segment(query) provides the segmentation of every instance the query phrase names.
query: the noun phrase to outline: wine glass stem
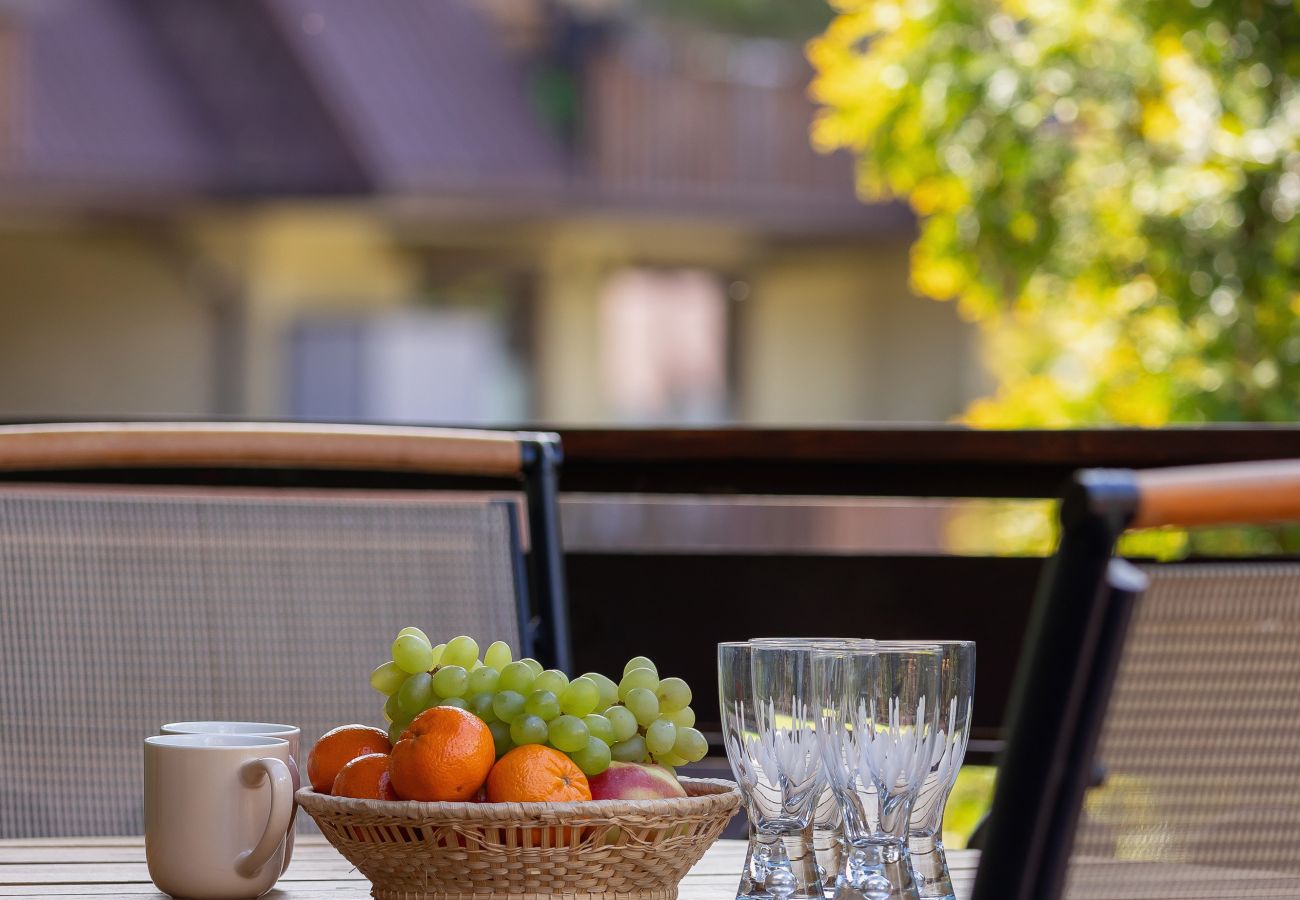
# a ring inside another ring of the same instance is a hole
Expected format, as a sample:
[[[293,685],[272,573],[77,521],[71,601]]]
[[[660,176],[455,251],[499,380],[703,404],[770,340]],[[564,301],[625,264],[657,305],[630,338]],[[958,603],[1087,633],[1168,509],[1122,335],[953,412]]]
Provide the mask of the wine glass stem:
[[[913,831],[910,836],[908,846],[919,895],[924,900],[954,900],[955,896],[950,876],[943,844],[938,832],[928,831]]]

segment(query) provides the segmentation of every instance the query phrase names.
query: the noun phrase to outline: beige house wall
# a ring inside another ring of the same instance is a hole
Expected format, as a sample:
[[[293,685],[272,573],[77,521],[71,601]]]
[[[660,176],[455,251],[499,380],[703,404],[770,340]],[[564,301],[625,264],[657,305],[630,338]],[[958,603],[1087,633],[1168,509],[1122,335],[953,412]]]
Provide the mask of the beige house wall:
[[[210,413],[213,398],[210,311],[188,282],[184,265],[158,243],[153,234],[128,227],[92,227],[75,224],[53,228],[0,231],[0,414],[6,417],[43,416],[161,415],[200,416]]]
[[[943,421],[951,418],[986,387],[976,375],[974,328],[958,319],[954,306],[916,297],[908,289],[908,246],[902,241],[831,249],[785,249],[768,254],[751,272],[751,290],[740,319],[740,417],[746,423],[805,425],[865,421]]]
[[[302,315],[354,315],[411,302],[420,286],[419,257],[396,241],[374,215],[333,206],[268,207],[254,212],[201,212],[165,229],[102,221],[52,222],[39,227],[14,222],[0,232],[0,416],[203,416],[229,411],[248,416],[275,417],[287,414],[288,347],[292,328]],[[232,356],[218,361],[218,321],[213,302],[238,302]],[[218,409],[218,365],[239,369],[223,374],[238,387],[233,410]]]
[[[770,247],[734,230],[688,222],[651,224],[610,218],[569,221],[497,236],[476,250],[467,232],[459,242],[410,241],[366,209],[307,204],[245,211],[202,211],[167,234],[126,224],[74,222],[0,230],[0,416],[203,415],[217,414],[219,335],[212,286],[243,305],[228,380],[236,387],[235,413],[273,418],[288,414],[289,339],[301,316],[353,315],[410,304],[427,287],[429,253],[454,258],[462,252],[533,267],[537,274],[534,325],[537,420],[556,424],[609,423],[614,416],[601,383],[599,297],[606,279],[622,265],[700,266],[748,280],[750,291],[734,308],[739,370],[737,420],[755,424],[818,424],[874,420],[944,420],[987,388],[975,361],[974,330],[958,320],[951,306],[917,298],[908,293],[906,243],[814,249]]]

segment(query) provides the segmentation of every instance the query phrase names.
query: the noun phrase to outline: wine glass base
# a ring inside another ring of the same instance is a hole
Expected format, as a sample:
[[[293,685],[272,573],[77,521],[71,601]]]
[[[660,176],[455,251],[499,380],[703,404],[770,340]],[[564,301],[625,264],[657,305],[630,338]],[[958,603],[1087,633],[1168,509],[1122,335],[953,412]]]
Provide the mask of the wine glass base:
[[[906,844],[901,841],[877,842],[866,840],[850,842],[845,848],[844,867],[838,880],[834,900],[920,900]]]

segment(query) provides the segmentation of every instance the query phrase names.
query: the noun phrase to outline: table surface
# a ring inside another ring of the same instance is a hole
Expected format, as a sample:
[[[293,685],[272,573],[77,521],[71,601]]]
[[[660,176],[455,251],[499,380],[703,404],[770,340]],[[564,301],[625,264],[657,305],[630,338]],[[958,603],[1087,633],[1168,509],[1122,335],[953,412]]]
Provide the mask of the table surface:
[[[152,884],[147,871],[142,837],[0,840],[0,897],[164,897]],[[350,900],[369,897],[369,883],[321,837],[298,837],[291,866],[268,897],[283,900],[307,900],[311,898]],[[744,858],[745,842],[721,839],[690,872],[680,888],[680,900],[714,900],[734,895]],[[955,850],[950,856],[959,898],[968,891],[979,854]]]
[[[96,838],[50,838],[0,841],[0,897],[98,897],[164,898],[149,881],[142,837],[104,837]],[[1300,896],[1300,875],[1244,870],[1229,871],[1220,866],[1085,859],[1072,869],[1069,896],[1072,900],[1218,900],[1228,897],[1248,897],[1254,900],[1294,900]],[[369,883],[322,838],[299,836],[291,866],[268,897],[272,900],[358,900],[369,897]],[[687,876],[680,888],[680,900],[713,900],[734,896],[745,853],[744,841],[719,840]],[[976,851],[950,850],[949,859],[958,900],[969,897],[979,857]]]

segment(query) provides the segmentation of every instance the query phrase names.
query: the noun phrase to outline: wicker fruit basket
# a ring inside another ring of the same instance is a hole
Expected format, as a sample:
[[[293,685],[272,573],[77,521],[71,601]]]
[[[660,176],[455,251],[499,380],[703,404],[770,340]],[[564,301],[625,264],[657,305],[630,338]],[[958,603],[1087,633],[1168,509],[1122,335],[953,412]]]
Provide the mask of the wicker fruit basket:
[[[675,900],[679,881],[713,843],[739,807],[741,797],[734,783],[720,780],[682,778],[688,797],[638,801],[610,800],[564,803],[433,803],[335,798],[302,787],[296,797],[330,842],[371,881],[376,900],[530,900],[541,896],[584,900],[613,897],[643,900]]]

